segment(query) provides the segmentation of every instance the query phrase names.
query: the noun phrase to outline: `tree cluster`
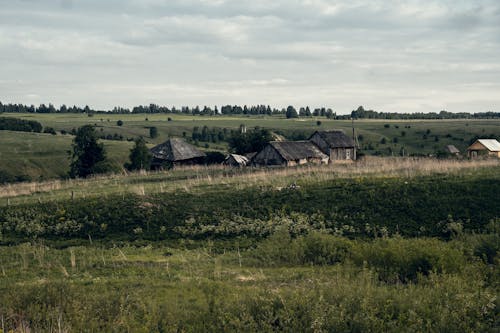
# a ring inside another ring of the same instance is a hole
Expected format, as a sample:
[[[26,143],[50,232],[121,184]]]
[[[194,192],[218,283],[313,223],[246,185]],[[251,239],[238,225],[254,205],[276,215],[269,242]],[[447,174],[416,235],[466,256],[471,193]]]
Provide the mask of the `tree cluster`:
[[[5,117],[0,117],[0,130],[22,131],[23,132],[35,132],[39,133],[42,132],[42,126],[39,122],[35,121],[19,119],[15,118]]]
[[[256,128],[245,133],[234,133],[228,140],[230,150],[238,154],[245,154],[259,151],[264,148],[266,144],[273,140],[272,134],[269,130],[260,128]]]

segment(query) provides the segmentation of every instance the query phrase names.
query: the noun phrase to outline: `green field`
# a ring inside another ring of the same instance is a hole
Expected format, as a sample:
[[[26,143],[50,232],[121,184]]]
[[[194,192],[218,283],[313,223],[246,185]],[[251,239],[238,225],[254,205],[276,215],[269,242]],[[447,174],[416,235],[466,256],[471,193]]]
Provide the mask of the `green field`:
[[[366,156],[356,163],[284,168],[226,168],[222,166],[194,166],[158,172],[119,173],[82,179],[52,179],[66,176],[72,136],[0,131],[0,171],[37,180],[0,185],[0,332],[496,332],[500,326],[500,206],[497,199],[500,192],[500,159],[441,159],[425,157],[388,157]],[[259,125],[287,135],[318,128],[314,120],[300,121],[273,118],[201,117],[166,115],[131,115],[112,115],[98,122],[105,133],[120,133],[126,137],[149,134],[147,126],[157,126],[161,135],[149,144],[160,142],[170,135],[188,136],[194,125],[237,129],[243,121],[248,127]],[[359,121],[356,129],[363,137],[362,145],[392,137],[405,130],[397,145],[403,143],[416,152],[434,152],[433,145],[451,143],[462,149],[472,135],[498,133],[499,121]],[[81,115],[34,115],[43,125],[66,131],[100,118]],[[104,140],[110,158],[118,166],[125,162],[132,142]],[[321,128],[350,128],[350,122],[322,120]],[[422,148],[420,142],[429,129],[431,134]],[[207,149],[226,147],[220,142]],[[380,152],[390,146],[378,143]],[[123,119],[124,126],[116,126],[117,119]]]
[[[91,117],[85,114],[19,114],[11,113],[3,116],[39,121],[44,127],[53,127],[58,133],[63,130],[68,132],[86,124],[94,124],[101,135],[121,135],[126,140],[143,136],[151,146],[162,142],[171,136],[186,137],[189,141],[194,127],[222,130],[226,129],[226,137],[231,130],[237,130],[242,123],[249,128],[259,126],[265,128],[291,139],[306,138],[316,130],[340,129],[349,134],[353,132],[351,121],[332,120],[323,118],[293,119],[286,119],[281,116],[191,116],[173,114],[152,114],[108,115],[96,114]],[[395,156],[402,155],[422,155],[435,154],[443,149],[445,145],[452,144],[464,152],[472,138],[484,136],[500,136],[500,119],[490,120],[413,120],[409,121],[391,120],[359,120],[355,122],[356,136],[360,138],[359,143],[362,153],[369,155]],[[0,172],[21,179],[48,179],[66,176],[68,168],[68,161],[66,151],[70,149],[72,135],[42,135],[0,131]],[[125,141],[116,141],[104,140],[109,154],[117,166],[121,166],[127,159],[131,145]],[[227,141],[193,142],[206,150],[227,151]],[[154,139],[149,138],[149,127],[158,127],[159,136]],[[124,121],[122,126],[117,125],[118,120]],[[320,126],[316,125],[316,120],[322,121]]]
[[[5,131],[0,131],[0,173],[4,173],[8,175],[20,177],[21,180],[40,180],[67,177],[70,162],[68,153],[71,149],[71,144],[73,137],[69,135],[55,135],[48,134]],[[108,156],[115,166],[121,166],[127,161],[129,152],[133,145],[133,142],[103,140]]]

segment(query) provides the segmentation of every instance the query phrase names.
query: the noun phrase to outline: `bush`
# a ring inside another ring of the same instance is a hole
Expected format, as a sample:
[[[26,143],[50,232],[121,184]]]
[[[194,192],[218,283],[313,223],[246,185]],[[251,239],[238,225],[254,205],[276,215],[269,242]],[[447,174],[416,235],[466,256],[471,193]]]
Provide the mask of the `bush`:
[[[150,127],[149,129],[150,137],[152,138],[156,138],[158,135],[158,131],[157,127]]]
[[[122,120],[118,120],[117,123],[118,126],[122,126],[123,125],[123,121]]]
[[[55,135],[57,134],[54,128],[50,127],[46,127],[43,132],[43,133],[47,133],[50,134]]]
[[[420,274],[427,277],[431,272],[438,273],[457,273],[465,263],[465,258],[462,252],[453,248],[450,244],[434,239],[427,239],[423,238],[415,239],[391,238],[389,239],[378,239],[372,242],[358,244],[353,253],[353,262],[359,266],[367,265],[378,273],[379,277],[382,281],[394,283],[399,282],[416,282]]]
[[[305,264],[310,263],[318,265],[329,265],[344,262],[350,255],[352,247],[352,242],[347,239],[342,237],[338,237],[318,232],[312,232],[298,241],[301,252],[301,263]]]

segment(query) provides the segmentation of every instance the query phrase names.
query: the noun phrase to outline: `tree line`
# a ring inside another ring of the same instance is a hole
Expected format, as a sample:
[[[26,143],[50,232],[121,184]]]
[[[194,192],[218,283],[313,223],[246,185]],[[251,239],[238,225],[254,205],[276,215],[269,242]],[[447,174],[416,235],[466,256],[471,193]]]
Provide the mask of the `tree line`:
[[[396,119],[400,120],[409,119],[485,119],[500,118],[500,112],[494,112],[490,111],[486,112],[472,113],[465,112],[455,113],[443,110],[438,113],[437,112],[421,113],[402,113],[380,112],[372,110],[365,110],[363,106],[359,106],[357,109],[352,111],[350,115],[341,117],[346,119],[350,118],[357,119]]]
[[[185,106],[178,108],[174,106],[170,107],[162,106],[152,103],[148,105],[142,105],[131,108],[115,107],[110,110],[99,110],[93,109],[86,105],[85,107],[73,106],[69,107],[63,104],[58,109],[52,104],[46,105],[41,103],[38,107],[34,105],[12,104],[3,104],[0,101],[0,113],[4,112],[13,113],[85,113],[90,115],[95,113],[102,114],[170,114],[203,115],[213,116],[218,115],[284,115],[288,118],[311,117],[325,117],[339,120],[358,119],[469,119],[485,119],[500,118],[500,112],[495,112],[491,111],[474,113],[465,112],[455,113],[444,110],[437,112],[398,113],[394,112],[381,112],[370,109],[366,110],[363,106],[359,106],[356,110],[352,110],[350,114],[344,115],[339,115],[330,108],[322,107],[312,109],[308,106],[297,108],[291,105],[286,108],[275,108],[268,105],[238,106],[240,105],[225,105],[220,107],[200,106],[191,107]]]

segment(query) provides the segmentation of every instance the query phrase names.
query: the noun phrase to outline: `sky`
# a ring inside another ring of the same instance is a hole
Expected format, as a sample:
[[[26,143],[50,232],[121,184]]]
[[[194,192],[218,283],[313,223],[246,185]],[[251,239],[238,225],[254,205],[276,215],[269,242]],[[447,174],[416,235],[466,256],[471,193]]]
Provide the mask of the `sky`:
[[[500,111],[500,0],[347,0],[256,0],[248,1],[226,0],[0,0],[0,101],[4,103],[87,105],[98,110],[154,103],[167,106],[248,105],[264,104],[280,108],[288,106],[330,107],[339,114],[348,113],[359,106],[385,112],[469,112]]]

